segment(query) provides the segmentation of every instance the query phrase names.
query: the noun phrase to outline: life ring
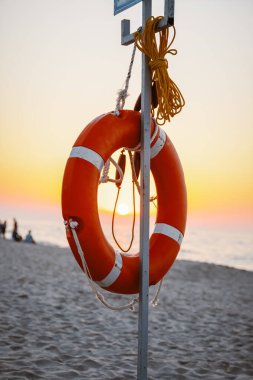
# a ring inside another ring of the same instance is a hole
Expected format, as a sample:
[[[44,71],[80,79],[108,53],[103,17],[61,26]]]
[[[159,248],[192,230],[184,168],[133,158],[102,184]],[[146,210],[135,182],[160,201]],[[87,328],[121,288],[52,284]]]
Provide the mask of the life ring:
[[[109,113],[96,118],[81,132],[72,149],[66,165],[62,188],[62,213],[65,221],[74,220],[78,222],[77,233],[91,277],[99,286],[111,292],[122,294],[134,294],[139,292],[139,254],[127,255],[115,251],[105,237],[100,223],[97,202],[97,195],[100,173],[105,163],[114,152],[123,147],[134,148],[140,141],[140,133],[141,117],[139,112],[130,110],[121,110],[119,116]],[[151,168],[157,191],[157,214],[155,227],[150,240],[150,263],[149,284],[154,285],[162,279],[172,265],[179,251],[185,230],[187,205],[185,184],[183,171],[176,150],[163,129],[158,128],[157,135],[151,146]],[[74,256],[80,266],[84,270],[71,229],[67,229],[67,238]],[[153,119],[151,127],[153,134],[155,127]]]

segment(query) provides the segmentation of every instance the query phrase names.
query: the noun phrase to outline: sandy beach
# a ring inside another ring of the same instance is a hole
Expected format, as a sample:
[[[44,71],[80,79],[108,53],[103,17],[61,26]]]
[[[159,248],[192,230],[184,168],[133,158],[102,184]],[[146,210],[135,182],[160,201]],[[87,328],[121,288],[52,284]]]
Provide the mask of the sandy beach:
[[[79,268],[68,249],[19,243],[0,239],[0,379],[50,379],[125,380],[136,379],[138,311],[114,312],[105,308],[96,300]],[[178,260],[165,279],[158,306],[150,309],[149,356],[149,368],[148,372],[150,380],[227,379],[247,380],[253,378],[253,272],[246,271],[208,264],[183,261]],[[120,296],[109,296],[115,304],[122,301]]]

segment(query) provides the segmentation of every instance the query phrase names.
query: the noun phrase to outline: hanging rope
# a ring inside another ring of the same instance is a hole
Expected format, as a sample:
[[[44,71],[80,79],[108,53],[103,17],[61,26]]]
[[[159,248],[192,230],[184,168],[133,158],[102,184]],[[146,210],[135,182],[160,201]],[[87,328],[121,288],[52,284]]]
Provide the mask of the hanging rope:
[[[131,239],[128,248],[123,248],[116,237],[114,228],[115,222],[115,215],[121,188],[121,184],[123,180],[124,172],[123,174],[118,182],[119,183],[115,202],[113,212],[111,228],[113,238],[118,247],[124,252],[129,252],[133,244],[135,227],[136,213],[135,190],[135,185],[140,195],[140,185],[137,176],[132,152],[140,152],[140,144],[133,148],[124,147],[121,154],[127,149],[130,161],[132,178],[132,188],[133,210],[133,217],[131,233]],[[108,173],[109,169],[107,168],[108,164],[108,161],[111,160],[113,161],[112,158],[110,158],[105,164],[103,173],[100,179],[100,183],[104,183],[108,181],[115,182],[117,185],[117,181],[109,179]],[[155,124],[155,129],[151,138],[150,143],[151,145],[156,137],[158,132],[158,128],[159,128],[157,124]],[[157,198],[157,196],[150,197],[150,202],[153,202],[154,206],[157,208],[156,204],[154,202]],[[114,162],[116,169],[122,173],[120,166]]]
[[[117,116],[119,116],[119,111],[124,108],[125,102],[126,99],[129,94],[128,93],[129,82],[131,77],[132,68],[134,61],[136,50],[136,45],[134,44],[132,55],[131,59],[127,76],[125,81],[124,88],[119,90],[116,102],[116,105],[114,113]]]
[[[68,221],[64,221],[65,229],[71,229],[72,233],[77,249],[79,255],[83,266],[84,271],[87,276],[89,284],[97,299],[105,306],[110,309],[114,311],[122,311],[128,309],[135,312],[135,307],[139,301],[139,296],[134,297],[132,300],[125,304],[116,306],[109,303],[105,298],[102,293],[98,291],[96,283],[93,280],[85,259],[85,256],[78,237],[76,230],[78,226],[78,222],[71,219]],[[151,305],[155,307],[158,303],[158,296],[160,292],[163,279],[162,279],[159,284],[156,292],[154,298],[150,302]]]
[[[91,288],[94,293],[99,301],[105,306],[110,309],[115,311],[119,311],[128,309],[132,311],[134,311],[134,307],[138,302],[139,301],[138,297],[133,298],[131,301],[126,304],[119,306],[112,305],[106,300],[101,292],[99,292],[95,283],[93,280],[86,262],[83,250],[79,241],[76,229],[78,226],[78,222],[74,221],[70,219],[69,222],[65,221],[65,227],[68,228],[70,227],[72,232],[73,237],[77,248],[78,253],[82,262],[83,267],[84,271],[86,274]]]
[[[162,29],[159,33],[159,45],[158,47],[156,36],[156,30],[158,22],[164,17],[160,16],[155,18],[152,16],[147,20],[145,28],[143,32],[137,31],[134,36],[136,47],[149,58],[149,64],[151,71],[152,79],[152,83],[155,83],[158,100],[158,106],[156,120],[157,124],[163,125],[182,110],[182,108],[185,104],[185,101],[181,92],[177,86],[170,77],[168,73],[168,60],[164,57],[168,54],[176,55],[178,50],[170,48],[175,39],[176,33],[175,27],[173,25],[172,29],[174,33],[170,43],[169,40],[169,28]],[[154,117],[154,106],[151,104],[151,113]]]
[[[136,211],[135,192],[135,188],[136,182],[134,174],[134,168],[132,162],[132,155],[131,151],[128,151],[129,156],[131,164],[132,172],[132,187],[133,207],[133,216],[131,232],[131,239],[128,248],[123,248],[116,237],[114,229],[115,221],[115,215],[119,196],[121,188],[121,186],[118,187],[117,194],[114,206],[113,212],[111,230],[112,228],[112,235],[114,240],[117,245],[121,250],[122,251],[126,253],[131,249],[133,243],[134,237],[135,227]],[[138,184],[138,179],[137,182]]]
[[[111,229],[113,238],[116,244],[121,251],[126,253],[129,252],[133,244],[135,230],[136,212],[135,189],[135,185],[140,195],[140,186],[135,169],[135,166],[132,152],[140,152],[140,143],[136,147],[130,148],[124,147],[121,154],[126,150],[128,153],[130,161],[132,178],[132,188],[133,210],[133,216],[131,232],[131,237],[130,242],[127,248],[123,248],[116,236],[115,231],[115,216],[119,197],[124,174],[119,164],[111,157],[107,160],[104,166],[102,174],[99,181],[99,184],[103,183],[112,182],[116,184],[118,188],[116,198],[114,205],[113,213],[112,218]],[[109,178],[110,161],[115,167],[118,174],[118,179],[113,179]],[[159,126],[155,123],[155,129],[150,141],[151,145],[157,135]],[[152,202],[157,209],[157,207],[154,201],[157,199],[157,196],[150,196],[150,202]]]

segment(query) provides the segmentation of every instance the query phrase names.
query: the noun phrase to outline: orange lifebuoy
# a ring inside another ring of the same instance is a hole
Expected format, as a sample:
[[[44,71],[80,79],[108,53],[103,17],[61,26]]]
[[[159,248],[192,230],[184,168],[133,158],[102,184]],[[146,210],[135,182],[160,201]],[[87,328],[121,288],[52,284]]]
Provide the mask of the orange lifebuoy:
[[[115,251],[105,237],[100,224],[97,201],[97,195],[100,173],[104,164],[115,151],[123,147],[133,148],[140,142],[140,112],[122,109],[119,116],[109,113],[101,116],[91,122],[82,132],[77,139],[73,147],[65,169],[62,188],[62,213],[65,221],[74,220],[78,222],[77,234],[92,279],[100,286],[109,291],[122,294],[134,294],[139,292],[139,254],[131,255],[126,255]],[[155,228],[150,240],[150,263],[149,284],[153,285],[163,278],[173,263],[178,253],[184,235],[186,220],[186,191],[183,171],[175,148],[163,130],[159,128],[157,134],[151,146],[151,168],[157,191],[157,212]],[[80,267],[84,270],[82,262],[74,239],[71,231],[67,231],[67,238],[72,251]],[[152,134],[156,128],[152,119]]]

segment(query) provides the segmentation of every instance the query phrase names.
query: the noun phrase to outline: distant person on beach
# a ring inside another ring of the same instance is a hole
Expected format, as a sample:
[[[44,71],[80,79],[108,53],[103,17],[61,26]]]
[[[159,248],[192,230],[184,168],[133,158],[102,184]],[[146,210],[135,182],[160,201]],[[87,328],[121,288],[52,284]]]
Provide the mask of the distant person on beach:
[[[2,222],[4,223],[0,223],[0,234],[5,240],[5,234],[7,225],[7,221]]]
[[[22,240],[22,236],[18,234],[18,226],[17,222],[15,218],[13,218],[13,226],[12,239],[15,241],[20,242]]]
[[[31,243],[36,244],[36,243],[33,238],[31,232],[31,230],[29,230],[26,236],[24,241],[28,243]]]

